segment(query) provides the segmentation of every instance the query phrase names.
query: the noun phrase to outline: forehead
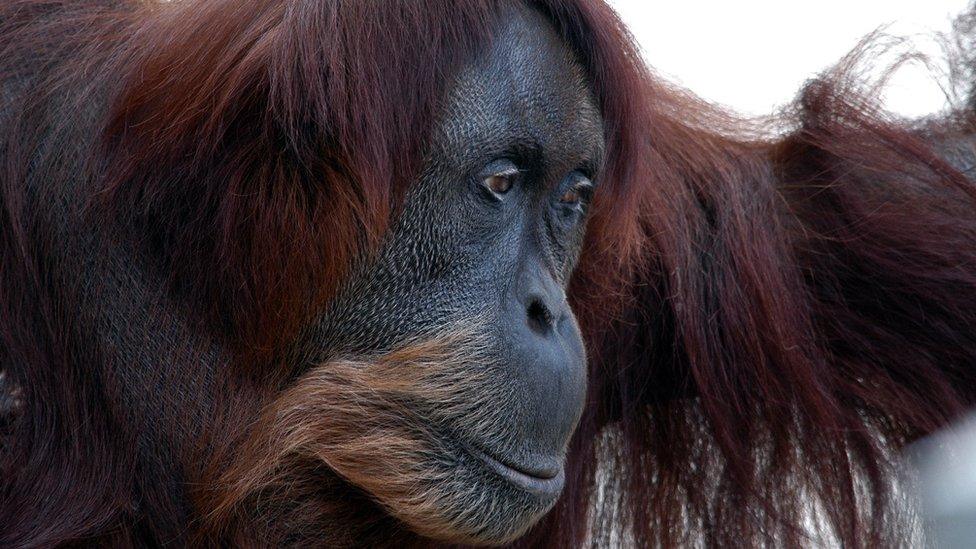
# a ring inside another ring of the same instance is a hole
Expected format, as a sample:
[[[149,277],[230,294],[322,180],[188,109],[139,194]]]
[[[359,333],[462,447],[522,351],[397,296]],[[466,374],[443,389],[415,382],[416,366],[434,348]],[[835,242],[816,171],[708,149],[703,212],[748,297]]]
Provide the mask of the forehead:
[[[530,153],[537,156],[551,168],[575,169],[583,164],[600,164],[603,152],[603,123],[585,75],[573,52],[543,16],[532,10],[524,8],[507,12],[501,17],[489,46],[459,73],[447,99],[435,141],[459,160],[475,162],[513,154]]]

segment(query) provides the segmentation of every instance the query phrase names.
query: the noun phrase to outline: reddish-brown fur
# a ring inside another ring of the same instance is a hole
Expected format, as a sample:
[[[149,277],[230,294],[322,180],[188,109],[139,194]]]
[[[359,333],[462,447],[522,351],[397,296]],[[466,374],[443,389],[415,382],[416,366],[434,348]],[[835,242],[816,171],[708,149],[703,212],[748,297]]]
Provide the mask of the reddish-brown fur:
[[[499,374],[477,332],[465,327],[464,332],[442,334],[428,341],[415,342],[368,363],[333,361],[310,370],[273,401],[250,431],[246,442],[231,450],[230,467],[216,473],[214,487],[202,490],[200,508],[209,510],[205,523],[211,540],[230,535],[243,544],[259,539],[261,544],[279,545],[283,539],[295,540],[295,533],[287,530],[297,522],[307,524],[301,539],[310,544],[327,537],[340,545],[339,533],[361,528],[347,539],[361,545],[372,534],[372,545],[386,540],[351,520],[349,528],[335,528],[323,535],[318,528],[335,523],[333,495],[305,492],[310,481],[319,482],[316,475],[296,479],[295,470],[306,471],[298,462],[325,463],[329,469],[364,491],[387,511],[420,534],[446,540],[477,542],[483,530],[497,530],[505,516],[481,512],[480,507],[494,504],[477,482],[469,482],[454,469],[431,467],[431,461],[446,457],[451,441],[438,432],[438,419],[464,418],[460,429],[472,440],[493,436],[498,415],[506,415],[506,406],[515,396],[494,391]],[[454,512],[472,517],[461,528],[447,517]],[[304,514],[317,506],[319,510],[311,519]],[[465,503],[479,501],[478,507]]]
[[[942,425],[976,402],[976,184],[946,158],[951,148],[972,152],[970,111],[915,126],[881,113],[843,66],[807,86],[794,109],[777,121],[791,128],[785,138],[756,138],[747,125],[662,82],[647,70],[615,14],[598,0],[535,2],[580,56],[607,125],[608,159],[571,297],[591,354],[589,404],[571,447],[565,491],[555,509],[515,545],[538,547],[602,546],[619,535],[639,546],[677,546],[698,538],[716,546],[801,543],[812,504],[837,538],[853,547],[897,544],[911,523],[893,487],[898,447]],[[111,214],[142,228],[169,281],[167,289],[235,352],[244,382],[217,404],[213,425],[201,427],[204,452],[243,441],[244,459],[218,458],[190,476],[198,505],[188,527],[202,537],[231,530],[250,492],[205,483],[268,483],[281,456],[246,438],[274,432],[274,402],[294,411],[301,383],[275,401],[269,367],[285,343],[329,299],[353,260],[373,249],[417,170],[427,131],[448,78],[486,42],[503,1],[360,2],[235,0],[162,4],[116,0],[9,0],[0,7],[0,82],[40,75],[39,86],[8,90],[0,115],[10,117],[0,144],[0,362],[23,392],[21,416],[5,434],[0,501],[0,546],[98,540],[121,545],[141,542],[132,452],[136,440],[114,402],[113,370],[73,305],[74,290],[56,282],[35,214],[25,209],[27,173],[41,164],[52,186],[83,169],[91,183],[89,213],[100,224]],[[44,111],[54,100],[63,105],[92,105],[101,133],[93,145],[74,152],[37,152],[46,138],[81,122]],[[343,541],[343,533],[313,531],[315,516],[342,516],[330,494],[284,478],[309,499],[305,535]],[[349,516],[396,536],[401,525],[371,516]],[[176,483],[169,471],[139,472]],[[189,376],[194,364],[175,364]]]

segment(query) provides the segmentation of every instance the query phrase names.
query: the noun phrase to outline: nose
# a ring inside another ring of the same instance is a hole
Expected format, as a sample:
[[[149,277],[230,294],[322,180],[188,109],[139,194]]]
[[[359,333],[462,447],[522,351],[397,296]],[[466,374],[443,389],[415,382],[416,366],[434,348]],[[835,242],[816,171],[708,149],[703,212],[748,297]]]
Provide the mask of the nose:
[[[574,316],[571,311],[563,288],[542,264],[526,265],[506,302],[507,360],[527,399],[516,429],[521,436],[523,449],[527,454],[555,456],[561,455],[573,432],[582,410],[586,387],[585,354],[582,338]]]
[[[565,320],[569,313],[569,309],[563,289],[550,277],[546,280],[530,280],[542,277],[526,277],[530,279],[521,300],[524,306],[527,326],[530,330],[543,337],[548,336]]]

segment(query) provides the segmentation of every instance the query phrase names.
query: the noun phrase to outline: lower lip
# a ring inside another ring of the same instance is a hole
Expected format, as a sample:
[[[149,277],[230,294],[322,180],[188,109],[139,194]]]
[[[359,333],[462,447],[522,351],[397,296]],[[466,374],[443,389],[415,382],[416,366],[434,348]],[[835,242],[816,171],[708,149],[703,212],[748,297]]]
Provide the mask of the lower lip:
[[[539,477],[526,473],[507,465],[492,457],[485,452],[470,447],[470,453],[484,463],[493,471],[505,480],[521,489],[534,495],[548,498],[558,496],[562,489],[565,481],[565,471],[561,466],[554,476],[547,478]]]

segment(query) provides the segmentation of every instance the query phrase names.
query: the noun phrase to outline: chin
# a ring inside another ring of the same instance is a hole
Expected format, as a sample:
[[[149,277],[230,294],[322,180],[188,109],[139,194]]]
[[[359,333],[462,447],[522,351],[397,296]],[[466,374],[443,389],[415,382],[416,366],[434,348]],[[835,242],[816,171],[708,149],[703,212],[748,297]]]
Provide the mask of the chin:
[[[318,492],[305,487],[311,479],[294,463],[307,463],[310,459],[361,494],[383,514],[421,537],[442,542],[482,545],[504,544],[520,537],[554,506],[565,484],[563,452],[529,453],[523,435],[513,431],[510,415],[499,412],[510,395],[498,389],[498,370],[477,352],[485,345],[460,345],[457,335],[416,344],[371,361],[336,361],[313,368],[270,404],[243,444],[236,449],[220,485],[226,489],[211,504],[220,531],[231,523],[248,523],[239,517],[285,507],[341,508],[341,502],[321,502],[306,505],[290,502],[279,505],[268,502],[299,499]],[[310,529],[328,531],[329,524],[321,524]],[[325,512],[321,520],[330,521],[333,516]],[[270,523],[276,520],[263,517],[257,522]],[[289,519],[279,523],[309,522]]]

